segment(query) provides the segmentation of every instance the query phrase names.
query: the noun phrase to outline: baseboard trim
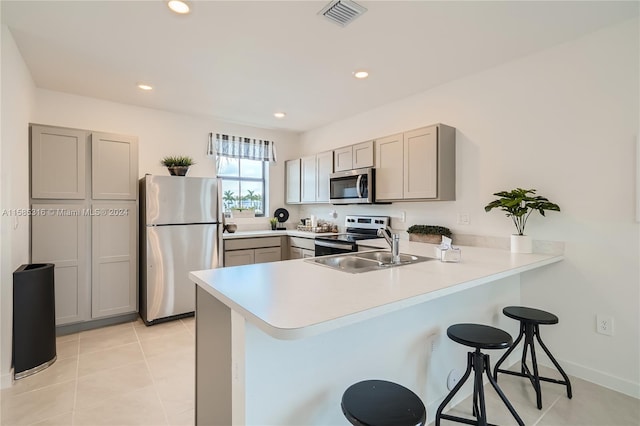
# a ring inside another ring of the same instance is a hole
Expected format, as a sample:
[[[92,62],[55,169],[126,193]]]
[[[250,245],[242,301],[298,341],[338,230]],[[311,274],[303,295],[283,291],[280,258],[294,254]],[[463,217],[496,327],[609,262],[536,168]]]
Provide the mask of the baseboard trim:
[[[596,384],[627,395],[640,400],[640,383],[635,383],[626,379],[614,376],[608,373],[597,370],[578,364],[566,360],[558,359],[559,364],[561,365],[567,374]],[[551,368],[555,367],[547,360],[542,360],[538,359],[539,364]]]
[[[5,389],[11,387],[13,384],[14,370],[12,366],[10,370],[7,374],[5,374],[0,376],[0,389]]]

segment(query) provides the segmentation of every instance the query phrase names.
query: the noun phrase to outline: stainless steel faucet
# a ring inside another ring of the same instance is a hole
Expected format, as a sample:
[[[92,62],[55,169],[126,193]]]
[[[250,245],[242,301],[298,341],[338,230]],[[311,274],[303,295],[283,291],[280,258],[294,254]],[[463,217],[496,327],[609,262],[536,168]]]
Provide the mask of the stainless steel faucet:
[[[400,263],[399,246],[399,234],[394,234],[389,226],[384,227],[386,228],[379,228],[376,235],[384,237],[387,242],[391,247],[392,259],[392,263],[396,264]]]

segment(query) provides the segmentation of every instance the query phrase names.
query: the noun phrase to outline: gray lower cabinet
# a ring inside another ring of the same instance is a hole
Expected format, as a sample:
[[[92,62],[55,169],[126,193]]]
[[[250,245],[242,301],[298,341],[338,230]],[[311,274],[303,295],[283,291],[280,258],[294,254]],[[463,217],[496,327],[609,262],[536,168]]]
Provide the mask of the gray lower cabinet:
[[[247,265],[249,264],[260,263],[274,262],[282,260],[282,252],[281,237],[264,237],[236,239],[229,239],[224,241],[224,267]]]
[[[289,259],[297,259],[313,257],[315,256],[315,240],[310,238],[296,237],[289,237]]]
[[[137,311],[137,248],[136,239],[128,236],[136,234],[137,214],[136,216],[136,201],[121,201],[123,202],[94,203],[91,208],[95,214],[92,218],[92,318],[99,318]]]
[[[89,271],[87,267],[88,253],[88,216],[82,214],[86,207],[83,203],[49,204],[33,203],[32,207],[33,211],[38,213],[31,216],[32,252],[32,263],[55,263],[54,275],[55,283],[55,302],[56,324],[61,325],[74,323],[90,319],[90,313],[88,301],[90,296],[89,281]]]

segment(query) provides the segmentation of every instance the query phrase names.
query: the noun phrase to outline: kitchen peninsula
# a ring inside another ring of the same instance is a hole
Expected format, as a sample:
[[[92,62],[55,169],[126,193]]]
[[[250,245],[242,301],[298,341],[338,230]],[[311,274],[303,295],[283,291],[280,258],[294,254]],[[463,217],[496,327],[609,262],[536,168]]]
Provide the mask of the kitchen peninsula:
[[[561,261],[562,255],[534,254],[512,254],[508,251],[476,247],[462,247],[462,262],[445,263],[435,260],[359,274],[351,274],[299,260],[259,264],[192,272],[189,277],[196,282],[196,425],[301,425],[346,424],[339,407],[342,393],[351,383],[370,378],[392,380],[410,388],[422,398],[432,420],[437,404],[446,394],[446,378],[451,368],[463,368],[465,360],[464,350],[447,341],[445,328],[456,322],[480,322],[500,327],[515,335],[518,325],[504,319],[500,313],[505,304],[520,304],[520,274]],[[435,245],[401,241],[400,252],[433,257]]]

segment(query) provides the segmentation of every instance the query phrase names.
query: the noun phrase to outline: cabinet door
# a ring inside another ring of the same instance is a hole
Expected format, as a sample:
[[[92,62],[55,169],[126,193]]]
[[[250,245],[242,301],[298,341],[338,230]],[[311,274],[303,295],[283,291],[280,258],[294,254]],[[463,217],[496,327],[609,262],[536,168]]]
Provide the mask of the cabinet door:
[[[317,180],[316,163],[316,155],[305,157],[301,158],[301,203],[312,203],[316,201]]]
[[[398,134],[375,140],[376,151],[375,160],[376,160],[375,193],[375,197],[376,201],[391,200],[403,199],[403,167],[404,161],[403,152],[404,148],[403,139],[403,134]]]
[[[92,199],[120,199],[133,200],[137,199],[138,165],[137,137],[99,133],[94,132],[91,136],[92,162]]]
[[[224,257],[224,266],[226,267],[246,265],[253,264],[255,263],[255,251],[252,249],[246,249],[248,250],[226,251]]]
[[[317,173],[316,182],[317,186],[316,193],[316,202],[329,203],[330,191],[329,176],[333,171],[333,151],[329,151],[327,152],[316,154],[316,169]]]
[[[353,153],[352,146],[347,146],[333,151],[334,155],[334,168],[336,172],[341,171],[345,171],[353,169],[352,162]]]
[[[47,213],[43,215],[35,215],[31,217],[31,258],[34,263],[54,263],[56,325],[63,325],[83,321],[89,319],[89,279],[87,265],[88,240],[87,235],[88,216],[84,214],[87,210],[85,205],[79,203],[75,204],[33,204],[31,208]]]
[[[370,167],[374,167],[374,142],[372,141],[362,143],[358,144],[352,146],[353,154],[353,169],[366,168]]]
[[[315,257],[315,252],[312,250],[302,249],[302,258],[308,258]]]
[[[269,248],[265,248],[255,249],[254,254],[254,259],[255,263],[263,263],[280,261],[282,260],[281,255],[281,247],[271,247]]]
[[[31,174],[32,178],[31,187],[32,198],[53,199],[85,199],[87,132],[76,130],[34,125],[31,129]]]
[[[289,250],[290,255],[289,258],[292,259],[301,259],[302,257],[302,249],[298,247],[295,247],[291,246]]]
[[[423,199],[436,198],[438,195],[437,191],[438,177],[438,151],[437,126],[431,126],[424,128],[415,130],[404,134],[404,199]]]
[[[286,187],[286,203],[291,204],[296,203],[300,203],[301,199],[301,159],[295,159],[293,160],[289,160],[285,162],[286,177],[285,181]]]
[[[99,318],[137,311],[137,210],[135,201],[123,201],[106,203],[93,203],[92,209],[92,318]]]

